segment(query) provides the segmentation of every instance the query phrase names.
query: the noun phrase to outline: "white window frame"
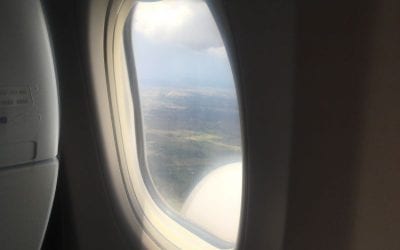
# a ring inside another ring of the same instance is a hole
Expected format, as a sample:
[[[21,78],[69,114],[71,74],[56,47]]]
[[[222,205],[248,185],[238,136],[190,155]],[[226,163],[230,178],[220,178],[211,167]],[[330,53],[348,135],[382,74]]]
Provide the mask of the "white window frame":
[[[136,2],[135,0],[120,0],[116,1],[111,1],[108,11],[108,19],[106,20],[105,49],[105,60],[108,88],[108,94],[113,122],[114,137],[119,161],[119,167],[123,181],[125,190],[132,210],[143,229],[142,234],[143,243],[145,247],[152,248],[156,246],[165,249],[231,249],[235,246],[226,242],[215,242],[211,243],[200,236],[187,227],[179,223],[166,212],[165,209],[161,209],[150,193],[145,182],[146,178],[141,170],[140,160],[137,136],[137,124],[138,117],[135,117],[135,104],[132,99],[131,86],[130,81],[134,80],[128,71],[128,63],[127,52],[125,48],[125,25],[130,13]]]

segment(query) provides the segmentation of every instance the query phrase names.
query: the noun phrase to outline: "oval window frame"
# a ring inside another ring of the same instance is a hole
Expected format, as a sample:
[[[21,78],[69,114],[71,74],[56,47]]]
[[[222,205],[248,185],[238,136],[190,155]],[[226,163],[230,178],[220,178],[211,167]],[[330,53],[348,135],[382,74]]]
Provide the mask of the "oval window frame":
[[[235,85],[238,104],[241,133],[243,163],[242,168],[243,173],[242,188],[242,206],[237,240],[235,245],[229,243],[219,239],[202,230],[173,213],[168,209],[162,209],[163,204],[156,203],[153,195],[149,193],[148,184],[145,183],[147,177],[143,176],[145,166],[143,156],[138,145],[139,137],[144,135],[142,133],[138,135],[138,124],[142,125],[139,104],[132,100],[139,100],[126,95],[132,91],[126,87],[136,80],[135,72],[127,69],[128,65],[134,69],[134,58],[130,63],[127,55],[126,47],[133,49],[132,46],[126,46],[127,42],[132,43],[132,41],[126,41],[126,30],[127,19],[131,13],[137,0],[120,0],[111,2],[107,11],[105,37],[105,60],[108,88],[108,94],[112,116],[115,141],[123,183],[133,213],[147,235],[161,248],[191,248],[195,246],[199,249],[231,249],[239,245],[244,209],[243,209],[246,190],[245,137],[243,125],[243,116],[241,92],[238,84],[237,69],[234,58],[232,42],[224,16],[216,10],[215,6],[219,5],[214,1],[206,1],[217,25],[228,55]],[[124,84],[127,80],[130,84]],[[138,152],[133,154],[128,152]]]

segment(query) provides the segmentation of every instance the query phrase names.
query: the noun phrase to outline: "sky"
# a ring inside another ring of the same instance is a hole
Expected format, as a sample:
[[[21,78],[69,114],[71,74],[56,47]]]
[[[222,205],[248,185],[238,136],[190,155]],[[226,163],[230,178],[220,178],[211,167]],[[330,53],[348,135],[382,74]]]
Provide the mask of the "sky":
[[[132,21],[132,39],[134,51],[135,64],[139,85],[168,85],[190,87],[206,87],[229,88],[234,87],[231,69],[224,45],[218,29],[206,3],[198,0],[166,0],[159,2],[139,2],[135,8]]]

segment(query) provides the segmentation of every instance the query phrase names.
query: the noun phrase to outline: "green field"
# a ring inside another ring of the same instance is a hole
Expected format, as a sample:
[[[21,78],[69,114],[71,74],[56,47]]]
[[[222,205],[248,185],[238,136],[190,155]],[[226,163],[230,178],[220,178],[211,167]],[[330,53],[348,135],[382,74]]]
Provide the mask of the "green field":
[[[190,90],[172,94],[168,90],[158,89],[152,89],[150,93],[145,93],[142,97],[146,159],[149,172],[153,182],[162,199],[171,207],[178,211],[193,188],[203,176],[211,170],[223,165],[241,160],[240,128],[236,101],[232,95],[231,99],[225,95],[214,94],[210,95],[203,92]]]

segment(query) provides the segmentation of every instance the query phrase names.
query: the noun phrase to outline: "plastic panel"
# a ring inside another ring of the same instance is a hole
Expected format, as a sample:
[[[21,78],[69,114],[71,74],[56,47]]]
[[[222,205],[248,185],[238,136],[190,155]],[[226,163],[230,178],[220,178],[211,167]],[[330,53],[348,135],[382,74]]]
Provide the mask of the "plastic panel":
[[[49,209],[52,205],[58,168],[58,160],[51,160],[38,163],[25,165],[19,167],[7,168],[0,171],[0,249],[5,250],[11,249],[28,250],[39,249],[43,238],[50,212]]]
[[[6,157],[0,157],[0,167],[21,163],[33,160],[43,160],[52,158],[57,155],[58,135],[58,104],[56,80],[51,51],[46,26],[39,1],[28,0],[30,1],[18,0],[14,1],[0,1],[0,28],[1,32],[0,49],[0,149],[6,149],[11,147],[22,150],[14,150]],[[28,158],[25,151],[30,151]],[[7,153],[2,151],[0,155]]]
[[[10,249],[39,249],[41,245],[49,217],[57,180],[58,164],[57,158],[59,126],[59,110],[56,79],[49,37],[40,1],[36,0],[0,1],[0,4],[0,133],[0,248],[5,250]]]

